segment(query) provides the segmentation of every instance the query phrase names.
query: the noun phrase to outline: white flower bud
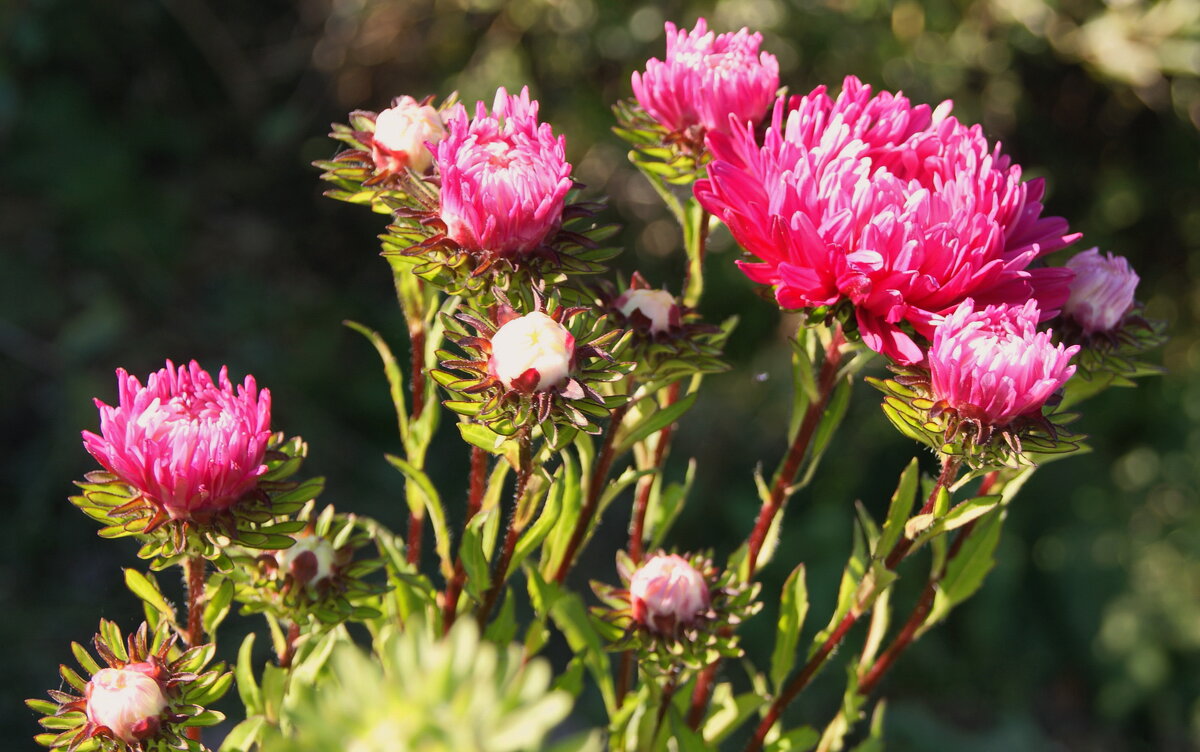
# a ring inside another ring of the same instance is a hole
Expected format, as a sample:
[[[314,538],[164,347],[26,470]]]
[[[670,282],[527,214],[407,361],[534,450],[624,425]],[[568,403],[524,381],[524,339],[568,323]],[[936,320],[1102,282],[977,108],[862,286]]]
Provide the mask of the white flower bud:
[[[1063,307],[1063,313],[1076,321],[1087,334],[1106,332],[1118,327],[1133,305],[1135,292],[1139,277],[1130,267],[1126,259],[1112,254],[1101,255],[1096,247],[1076,255],[1067,262],[1065,266],[1075,272],[1067,302]]]
[[[633,615],[636,621],[658,634],[675,634],[679,628],[690,625],[710,609],[710,594],[703,575],[684,558],[674,554],[666,555],[660,554],[650,558],[632,576],[629,587]]]
[[[620,312],[627,317],[631,317],[635,312],[639,312],[650,321],[650,333],[655,334],[667,331],[672,324],[679,324],[679,307],[674,296],[664,290],[630,289],[616,299],[615,305]]]
[[[334,551],[333,546],[321,536],[312,535],[299,538],[291,547],[276,552],[279,576],[290,574],[303,584],[315,586],[329,578],[333,572]]]
[[[407,166],[419,173],[426,171],[432,163],[433,157],[426,143],[437,144],[447,135],[440,113],[432,106],[420,104],[410,96],[404,96],[396,100],[393,107],[383,110],[376,118],[373,149],[373,156],[378,172],[398,172]]]
[[[505,387],[525,392],[545,391],[564,385],[573,367],[574,353],[574,337],[565,327],[544,313],[534,312],[508,322],[501,327],[491,339],[492,352],[489,364],[490,371]]]
[[[160,717],[168,703],[159,682],[150,675],[155,669],[150,663],[132,663],[121,669],[105,668],[96,672],[88,684],[85,692],[87,717],[94,724],[107,727],[116,737],[129,744],[133,744],[156,733],[160,724]]]

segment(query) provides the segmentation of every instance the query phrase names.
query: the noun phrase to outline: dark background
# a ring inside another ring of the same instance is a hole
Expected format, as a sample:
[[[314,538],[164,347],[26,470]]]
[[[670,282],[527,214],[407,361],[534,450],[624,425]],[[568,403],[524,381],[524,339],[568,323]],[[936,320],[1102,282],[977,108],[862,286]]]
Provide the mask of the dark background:
[[[122,586],[119,566],[138,566],[131,541],[105,542],[65,499],[92,462],[80,446],[79,430],[98,425],[92,397],[114,401],[117,365],[144,376],[168,357],[255,376],[274,393],[275,427],[306,436],[313,450],[305,472],[329,476],[325,501],[401,526],[402,484],[380,455],[397,449],[393,418],[375,353],[339,322],[350,317],[379,329],[401,348],[404,330],[374,238],[383,218],[324,198],[310,162],[334,153],[327,126],[354,108],[380,109],[399,93],[490,99],[497,85],[529,86],[558,132],[565,133],[576,176],[614,204],[611,216],[625,226],[623,266],[677,290],[683,261],[676,230],[609,131],[611,102],[630,95],[629,73],[663,51],[662,21],[690,24],[703,13],[715,29],[759,28],[794,93],[853,74],[922,102],[954,98],[957,115],[982,126],[1034,175],[1049,176],[1048,212],[1067,217],[1091,245],[1126,255],[1143,277],[1139,295],[1174,337],[1159,354],[1168,374],[1088,402],[1081,425],[1096,451],[1045,468],[1013,506],[995,571],[982,592],[907,655],[886,683],[890,750],[1184,750],[1200,745],[1200,521],[1196,500],[1200,446],[1200,289],[1191,278],[1200,259],[1199,4],[1196,0],[1107,8],[1099,2],[768,0],[648,4],[591,0],[309,0],[239,3],[198,0],[10,0],[0,6],[0,443],[6,510],[0,541],[1,740],[22,749],[37,726],[20,701],[57,686],[56,665],[69,660],[69,641],[89,639],[101,615],[133,627],[138,606]],[[730,350],[737,369],[709,380],[706,394],[686,422],[673,458],[699,457],[701,480],[671,543],[728,552],[751,526],[756,509],[750,472],[757,461],[773,467],[782,449],[788,388],[785,324],[734,268],[729,236],[717,233],[705,310],[714,320],[736,312],[743,320]],[[780,553],[764,577],[768,603],[795,562],[807,561],[813,602],[807,634],[825,620],[845,555],[855,498],[877,512],[914,447],[892,432],[864,386],[817,482],[792,501]],[[833,713],[842,669],[833,666],[794,711],[796,721],[823,722]],[[744,643],[761,664],[770,653],[771,605],[749,625]],[[452,485],[464,455],[449,435],[438,445],[437,474]],[[611,579],[610,546],[598,539],[579,575]],[[605,530],[616,539],[624,525],[619,504]]]

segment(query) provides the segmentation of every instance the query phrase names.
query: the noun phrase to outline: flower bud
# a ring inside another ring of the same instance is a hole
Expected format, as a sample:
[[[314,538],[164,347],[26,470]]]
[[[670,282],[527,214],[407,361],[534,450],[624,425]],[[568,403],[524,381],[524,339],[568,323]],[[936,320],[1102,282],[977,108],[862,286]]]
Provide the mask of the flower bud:
[[[675,554],[660,554],[650,558],[633,574],[629,585],[630,599],[634,618],[638,623],[659,634],[675,634],[679,628],[689,626],[710,609],[710,594],[703,575],[684,558]]]
[[[291,547],[276,552],[279,576],[289,574],[302,585],[318,585],[329,578],[333,571],[334,557],[335,553],[332,544],[320,536],[313,535],[299,538]]]
[[[393,101],[393,106],[380,112],[376,118],[374,136],[372,142],[372,157],[378,173],[394,174],[403,171],[406,166],[419,173],[425,172],[433,162],[433,156],[427,144],[437,144],[447,135],[441,116],[431,105],[422,105],[410,96],[403,96]]]
[[[167,705],[167,700],[159,683],[153,676],[158,670],[148,662],[130,663],[123,668],[103,668],[95,673],[86,687],[86,713],[89,720],[98,726],[107,727],[115,737],[130,745],[154,735],[160,726],[160,717]]]
[[[561,386],[565,383],[574,364],[574,337],[565,327],[544,313],[534,312],[503,324],[491,339],[492,352],[489,363],[489,370],[505,387],[524,392],[546,391]]]
[[[673,295],[664,290],[638,289],[630,289],[619,296],[613,303],[626,318],[632,318],[635,313],[639,313],[649,321],[649,330],[651,334],[658,334],[666,331],[672,326],[678,326],[680,318],[680,309]]]
[[[1070,286],[1069,298],[1063,307],[1063,314],[1075,320],[1086,334],[1107,332],[1117,328],[1134,304],[1134,293],[1140,277],[1131,269],[1125,258],[1111,254],[1101,255],[1096,247],[1071,258],[1065,265],[1076,274]]]

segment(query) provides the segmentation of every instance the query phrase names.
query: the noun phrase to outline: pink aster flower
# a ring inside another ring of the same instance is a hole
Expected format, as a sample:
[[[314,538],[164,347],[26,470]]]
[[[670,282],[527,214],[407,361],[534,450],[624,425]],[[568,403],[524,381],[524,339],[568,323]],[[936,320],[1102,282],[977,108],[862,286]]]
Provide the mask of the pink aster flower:
[[[445,223],[447,236],[468,251],[507,257],[520,257],[536,248],[557,231],[561,223],[565,197],[571,186],[571,166],[565,159],[565,139],[554,135],[549,124],[538,122],[538,102],[530,100],[527,88],[514,97],[501,88],[497,92],[490,115],[482,102],[477,103],[474,118],[469,120],[465,108],[458,104],[447,116],[448,136],[435,147],[435,159],[441,178],[440,218]]]
[[[1086,334],[1103,333],[1117,328],[1134,304],[1134,295],[1139,279],[1125,258],[1111,254],[1101,255],[1096,247],[1073,256],[1065,265],[1076,274],[1070,288],[1070,296],[1063,308],[1063,314],[1075,320]]]
[[[940,406],[954,410],[960,419],[978,423],[985,435],[993,428],[1002,428],[1023,417],[1038,418],[1048,398],[1074,374],[1076,368],[1069,362],[1080,347],[1053,344],[1049,331],[1037,332],[1039,313],[1035,300],[1020,306],[988,306],[976,311],[975,302],[968,298],[936,327],[928,357],[931,396]]]
[[[251,375],[235,391],[223,366],[216,383],[195,361],[178,368],[168,359],[166,367],[149,376],[145,386],[123,369],[118,369],[118,406],[111,407],[96,399],[100,414],[100,435],[83,431],[84,446],[100,464],[138,492],[161,513],[172,519],[204,522],[233,504],[255,487],[257,478],[268,470],[263,458],[270,436],[270,391],[259,391]]]
[[[713,157],[707,179],[696,182],[695,193],[703,207],[727,224],[740,245],[759,261],[738,264],[753,281],[772,286],[783,308],[811,308],[851,301],[864,343],[902,364],[922,362],[923,347],[909,332],[931,339],[936,321],[970,296],[981,303],[1019,304],[1035,298],[1044,320],[1052,317],[1066,300],[1071,270],[1035,266],[1033,261],[1076,240],[1062,218],[1042,218],[1043,181],[1022,181],[1020,168],[984,138],[978,126],[968,127],[949,115],[950,101],[933,110],[884,91],[876,95],[854,77],[848,77],[836,101],[821,88],[790,102],[778,100],[761,147],[749,126],[707,138]]]
[[[772,54],[758,51],[763,37],[744,28],[736,33],[715,34],[708,30],[706,20],[700,17],[691,33],[678,28],[671,22],[666,23],[666,60],[649,59],[644,73],[632,73],[632,86],[635,98],[647,113],[670,131],[679,132],[698,125],[707,130],[729,131],[731,117],[739,123],[757,124],[766,112],[779,87],[778,62]]]

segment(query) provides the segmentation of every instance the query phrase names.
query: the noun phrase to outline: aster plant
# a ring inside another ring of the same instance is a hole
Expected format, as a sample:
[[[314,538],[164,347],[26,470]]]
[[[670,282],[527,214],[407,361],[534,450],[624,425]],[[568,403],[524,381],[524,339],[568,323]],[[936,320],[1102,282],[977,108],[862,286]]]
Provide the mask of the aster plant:
[[[331,133],[342,149],[320,166],[331,196],[388,215],[378,242],[407,328],[407,361],[370,325],[348,321],[380,357],[397,428],[396,445],[379,460],[397,471],[394,520],[315,508],[323,480],[295,480],[308,448],[271,427],[271,395],[249,376],[236,386],[223,368],[215,379],[196,362],[166,366],[143,380],[119,369],[116,405],[98,401],[100,432],[84,431],[84,447],[100,464],[70,501],[101,525],[101,538],[134,539],[148,571],[127,567],[123,578],[148,620],[128,641],[107,621],[94,642],[105,668],[77,644],[72,651],[90,678],[64,667],[65,688],[28,704],[43,716],[38,743],[61,750],[205,750],[219,715],[203,708],[235,683],[244,712],[221,741],[222,752],[406,749],[501,750],[801,750],[878,749],[885,729],[881,700],[859,728],[891,668],[905,651],[984,585],[1009,509],[1037,467],[1083,446],[1070,426],[1085,398],[1155,371],[1141,359],[1163,336],[1134,300],[1137,277],[1126,260],[1092,249],[1064,261],[1055,255],[1081,237],[1049,212],[1048,187],[944,103],[931,107],[848,76],[835,96],[822,85],[802,97],[780,93],[777,62],[751,30],[717,33],[701,18],[690,32],[667,22],[666,54],[632,75],[629,99],[616,105],[616,132],[681,229],[687,271],[680,280],[613,275],[605,206],[574,181],[565,136],[542,119],[533,93],[498,90],[490,106],[402,94],[378,113],[359,109]],[[706,322],[700,303],[710,274],[736,275],[791,317],[792,410],[776,466],[744,480],[758,501],[742,543],[726,556],[671,553],[673,526],[696,493],[696,461],[668,465],[672,445],[707,382],[723,377],[722,350],[737,322]],[[808,553],[779,546],[788,504],[810,485],[863,379],[884,394],[877,420],[913,440],[914,451],[878,521],[860,502],[832,610],[809,642]],[[820,725],[795,725],[788,709],[835,660],[844,662],[843,700]],[[569,737],[556,729],[585,690],[603,704],[604,726]],[[253,619],[229,672],[204,667],[225,647],[223,625],[233,613]],[[734,264],[706,256],[710,228],[725,225],[745,255]],[[741,625],[762,610],[778,615],[769,645],[747,644]],[[760,577],[781,558],[789,571],[781,593],[763,593]],[[615,567],[587,549],[610,543],[620,537]],[[464,489],[446,492],[446,468],[458,469]],[[567,644],[571,657],[549,662],[552,643]],[[901,576],[917,580],[917,595],[894,588]],[[255,650],[264,624],[275,655]],[[158,576],[178,564],[182,586]]]

